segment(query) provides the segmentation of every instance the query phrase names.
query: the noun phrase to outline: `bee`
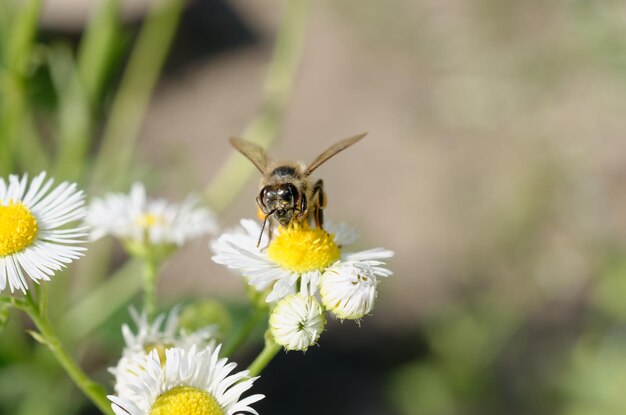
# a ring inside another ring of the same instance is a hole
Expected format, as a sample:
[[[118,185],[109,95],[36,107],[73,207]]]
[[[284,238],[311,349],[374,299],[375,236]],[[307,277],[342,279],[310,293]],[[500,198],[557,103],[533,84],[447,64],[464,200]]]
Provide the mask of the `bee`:
[[[271,159],[262,147],[241,138],[231,138],[229,143],[252,162],[262,174],[259,187],[260,191],[256,199],[257,204],[264,217],[262,229],[257,245],[259,247],[266,224],[270,220],[269,229],[270,241],[272,232],[272,220],[283,226],[289,226],[292,222],[300,223],[306,220],[314,221],[316,226],[323,229],[323,210],[326,205],[326,197],[321,179],[314,182],[310,177],[311,173],[333,156],[357,142],[367,134],[363,133],[338,142],[323,152],[308,166],[298,161],[287,161],[277,162]]]

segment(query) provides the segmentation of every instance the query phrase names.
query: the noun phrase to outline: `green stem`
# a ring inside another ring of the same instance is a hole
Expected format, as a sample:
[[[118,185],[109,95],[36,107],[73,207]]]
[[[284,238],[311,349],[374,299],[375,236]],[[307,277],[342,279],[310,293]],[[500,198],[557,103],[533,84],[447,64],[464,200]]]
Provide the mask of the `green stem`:
[[[40,288],[38,296],[39,300],[39,314],[43,316],[47,315],[48,313],[48,299],[49,295],[48,294],[49,292],[47,283],[42,285],[40,285]]]
[[[39,331],[35,338],[47,346],[59,363],[74,382],[77,387],[82,391],[103,414],[110,415],[115,415],[107,398],[105,389],[100,385],[90,379],[73,359],[65,349],[55,332],[47,316],[39,312],[40,307],[28,293],[24,302],[18,305],[21,309],[27,313]]]
[[[156,308],[156,292],[157,270],[157,264],[155,260],[149,256],[143,259],[143,272],[144,304],[143,309],[149,319],[154,315]]]
[[[250,377],[254,377],[259,375],[262,371],[276,355],[280,350],[281,346],[276,343],[271,335],[268,330],[265,336],[265,344],[263,349],[260,353],[250,365],[248,368],[249,374]]]
[[[109,120],[104,132],[99,156],[95,162],[92,185],[97,189],[119,187],[125,179],[131,164],[134,149],[143,117],[178,25],[183,3],[183,0],[155,0],[143,25],[119,88],[113,102]]]
[[[228,357],[233,355],[248,338],[252,332],[258,325],[265,315],[264,311],[254,308],[251,312],[246,321],[244,322],[235,335],[226,342],[222,350],[222,354]]]
[[[269,147],[275,140],[279,131],[286,106],[293,90],[294,81],[304,41],[307,24],[308,0],[288,0],[286,4],[286,11],[276,41],[269,69],[264,84],[264,98],[261,111],[249,124],[242,134],[246,139],[253,141],[265,148]],[[216,212],[221,212],[230,204],[250,178],[255,170],[252,164],[234,151],[222,166],[214,178],[205,190],[206,201]]]

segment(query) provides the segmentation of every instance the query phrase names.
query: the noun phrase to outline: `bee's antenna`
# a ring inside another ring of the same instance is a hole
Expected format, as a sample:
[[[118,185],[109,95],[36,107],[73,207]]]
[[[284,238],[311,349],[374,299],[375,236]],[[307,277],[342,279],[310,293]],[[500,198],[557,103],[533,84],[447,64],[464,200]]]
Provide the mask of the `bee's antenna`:
[[[270,216],[276,212],[276,209],[272,210],[265,216],[262,227],[256,247],[258,248],[260,245],[262,237],[267,221]]]

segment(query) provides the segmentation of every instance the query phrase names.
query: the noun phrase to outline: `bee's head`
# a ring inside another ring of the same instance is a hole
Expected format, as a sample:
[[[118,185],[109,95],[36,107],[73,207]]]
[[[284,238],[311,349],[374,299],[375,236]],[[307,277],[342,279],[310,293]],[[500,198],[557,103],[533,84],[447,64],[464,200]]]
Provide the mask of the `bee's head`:
[[[270,185],[266,186],[261,190],[260,199],[267,212],[274,212],[272,214],[278,221],[281,225],[286,226],[290,223],[296,209],[300,194],[296,186],[290,183],[282,183],[284,184]]]

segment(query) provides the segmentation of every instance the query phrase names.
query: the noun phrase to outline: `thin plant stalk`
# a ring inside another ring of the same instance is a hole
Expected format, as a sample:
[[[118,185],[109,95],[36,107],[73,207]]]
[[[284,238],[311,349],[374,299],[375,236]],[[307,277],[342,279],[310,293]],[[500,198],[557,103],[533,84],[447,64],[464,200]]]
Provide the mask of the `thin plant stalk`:
[[[156,292],[157,272],[158,268],[156,260],[149,256],[143,259],[143,286],[144,294],[143,309],[149,318],[153,316],[156,310]]]
[[[117,190],[121,188],[129,170],[142,121],[177,27],[184,2],[180,0],[156,0],[151,3],[151,7],[140,31],[118,89],[114,97],[107,123],[104,130],[101,147],[92,169],[93,173],[90,179],[91,193],[95,195],[104,190]],[[84,275],[90,275],[93,281],[101,281],[104,277],[103,270],[111,255],[112,247],[110,243],[101,247],[99,257],[87,261],[82,270]],[[84,68],[85,63],[79,58],[80,69]],[[91,91],[90,86],[86,84],[87,92]]]
[[[21,161],[25,166],[44,168],[43,165],[33,166],[45,162],[46,157],[38,137],[30,134],[34,130],[26,127],[31,122],[27,99],[26,78],[31,60],[37,26],[43,0],[30,0],[24,2],[20,2],[12,16],[10,29],[7,30],[0,46],[3,66],[0,71],[0,174],[4,175],[16,169],[16,161]]]
[[[283,21],[278,33],[272,57],[264,84],[264,96],[261,112],[251,121],[242,134],[245,138],[267,148],[276,140],[282,121],[286,106],[292,94],[294,82],[305,38],[309,5],[307,0],[287,0]],[[222,166],[209,185],[205,188],[205,196],[208,204],[217,212],[221,212],[230,204],[250,178],[255,169],[251,164],[237,153],[233,152]]]
[[[119,0],[106,0],[100,3],[90,19],[81,41],[76,63],[72,58],[63,72],[69,74],[59,98],[58,131],[57,137],[58,146],[55,170],[57,177],[79,181],[84,180],[84,171],[88,157],[88,152],[93,132],[93,115],[97,110],[107,76],[121,49],[121,28],[119,12]]]
[[[255,307],[250,313],[246,320],[235,334],[225,342],[222,352],[223,356],[232,356],[250,336],[250,335],[259,325],[266,315],[265,311]]]
[[[141,124],[179,22],[183,4],[183,0],[154,0],[140,32],[112,106],[108,123],[105,128],[99,155],[95,162],[92,180],[92,187],[97,190],[105,188],[117,188],[121,186],[131,165],[133,155]]]
[[[24,301],[14,301],[14,305],[23,310],[31,319],[39,331],[38,333],[32,333],[33,337],[41,343],[48,347],[56,359],[76,385],[104,415],[114,415],[111,405],[106,396],[105,390],[102,386],[90,379],[65,349],[62,343],[56,334],[47,316],[43,314],[40,306],[28,292]]]
[[[254,377],[259,375],[262,371],[276,355],[280,350],[281,346],[276,343],[271,335],[268,330],[265,335],[265,340],[264,347],[257,357],[253,361],[248,368],[249,376]]]

